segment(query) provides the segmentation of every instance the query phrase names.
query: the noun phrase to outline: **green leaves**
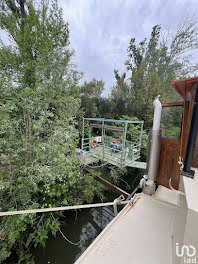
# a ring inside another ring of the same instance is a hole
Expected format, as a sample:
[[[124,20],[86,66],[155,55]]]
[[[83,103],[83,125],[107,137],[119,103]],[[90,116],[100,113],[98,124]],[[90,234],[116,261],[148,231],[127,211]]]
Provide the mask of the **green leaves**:
[[[101,80],[97,80],[94,78],[89,82],[87,82],[85,81],[83,86],[81,86],[80,91],[81,96],[87,97],[89,98],[100,97],[102,92],[103,92],[104,88],[104,82]]]
[[[153,28],[149,39],[145,39],[139,42],[138,43],[134,37],[131,38],[127,51],[128,58],[125,63],[128,79],[126,79],[126,72],[120,75],[117,70],[114,71],[115,75],[116,83],[112,90],[111,96],[116,104],[115,111],[117,116],[124,115],[135,116],[142,120],[144,120],[146,129],[152,127],[153,109],[152,103],[157,95],[161,95],[160,100],[163,101],[175,101],[179,100],[179,97],[173,89],[171,84],[171,80],[187,77],[197,70],[197,65],[191,65],[190,59],[190,55],[193,50],[198,48],[197,27],[197,21],[192,19],[193,20],[185,20],[183,24],[179,26],[177,31],[171,34],[162,30],[160,25],[155,25]]]
[[[69,31],[68,24],[63,21],[62,12],[58,7],[56,1],[52,1],[48,7],[47,1],[41,1],[40,5],[33,5],[33,1],[6,1],[1,4],[2,9],[0,13],[1,23],[1,28],[4,28],[12,39],[12,47],[0,47],[0,109],[1,113],[0,126],[0,209],[4,211],[13,210],[20,210],[34,208],[55,207],[67,204],[80,204],[84,201],[91,201],[95,190],[92,186],[92,177],[85,178],[83,172],[79,170],[80,165],[75,153],[75,149],[78,143],[78,132],[76,128],[76,119],[80,106],[80,101],[77,96],[78,90],[77,85],[81,75],[76,69],[72,62],[73,51],[69,49]],[[4,218],[0,223],[0,235],[3,229],[0,248],[0,262],[5,261],[12,262],[12,251],[15,257],[14,263],[32,263],[31,247],[39,245],[44,246],[50,232],[55,235],[59,227],[58,220],[61,214],[57,212],[56,216],[57,222],[52,219],[50,214],[36,214]],[[100,86],[102,92],[103,83],[97,80],[96,84]],[[10,256],[9,260],[5,259]]]

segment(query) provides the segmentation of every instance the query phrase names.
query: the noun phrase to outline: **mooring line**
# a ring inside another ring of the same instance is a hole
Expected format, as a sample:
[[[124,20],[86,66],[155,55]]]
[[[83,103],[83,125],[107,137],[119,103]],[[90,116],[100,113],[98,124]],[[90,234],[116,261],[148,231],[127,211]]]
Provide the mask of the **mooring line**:
[[[41,208],[37,209],[21,210],[16,211],[0,212],[0,216],[6,216],[19,215],[37,213],[42,213],[59,211],[74,210],[78,209],[82,209],[98,207],[111,206],[115,206],[115,199],[113,202],[101,203],[89,204],[81,205],[67,206],[51,208]],[[125,201],[121,200],[120,201],[118,197],[116,200],[116,205],[124,205],[129,203],[130,201],[131,200]]]
[[[61,230],[59,227],[58,230],[64,239],[69,243],[75,246],[78,246],[80,244],[81,240],[81,238],[77,243],[70,241],[72,240],[69,240]],[[54,221],[57,222],[57,221],[51,212],[51,215]]]

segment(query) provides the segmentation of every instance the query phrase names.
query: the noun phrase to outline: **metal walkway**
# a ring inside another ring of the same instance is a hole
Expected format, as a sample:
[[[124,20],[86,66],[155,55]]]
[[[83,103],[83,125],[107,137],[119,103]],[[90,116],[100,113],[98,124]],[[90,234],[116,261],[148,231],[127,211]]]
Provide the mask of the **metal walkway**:
[[[140,158],[141,143],[143,127],[143,121],[119,120],[115,120],[99,118],[83,118],[83,127],[81,145],[81,151],[78,156],[79,160],[86,166],[94,163],[98,161],[106,162],[115,166],[122,167],[136,167],[144,169],[146,168],[146,163],[141,163],[136,161]],[[128,129],[134,130],[134,136],[132,137],[131,133],[127,133]],[[126,139],[128,134],[130,135],[130,140]],[[85,137],[85,135],[88,133],[88,137]]]
[[[131,157],[125,157],[124,162],[122,159],[122,153],[120,152],[115,152],[112,148],[100,146],[98,146],[98,147],[86,152],[86,151],[80,153],[80,150],[78,151],[79,153],[77,156],[81,163],[85,165],[85,166],[88,165],[93,164],[100,161],[106,162],[115,166],[121,167],[121,166],[138,168],[142,169],[146,169],[146,162],[144,162],[136,161],[140,158],[139,154],[134,153],[134,157],[132,160]]]

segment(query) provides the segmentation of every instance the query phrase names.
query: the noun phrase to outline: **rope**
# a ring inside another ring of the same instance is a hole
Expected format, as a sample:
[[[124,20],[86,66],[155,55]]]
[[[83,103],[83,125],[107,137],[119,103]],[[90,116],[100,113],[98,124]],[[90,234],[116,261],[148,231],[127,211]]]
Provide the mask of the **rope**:
[[[118,213],[117,209],[117,205],[121,203],[121,201],[123,201],[125,199],[123,195],[120,195],[120,197],[116,198],[113,203],[114,213],[116,217]]]
[[[42,213],[58,211],[74,210],[79,209],[83,209],[99,207],[108,206],[112,206],[116,203],[112,202],[106,202],[108,203],[103,203],[89,204],[81,205],[67,206],[51,208],[32,209],[28,210],[10,211],[6,212],[0,212],[0,216],[4,216],[19,215],[35,213]],[[118,205],[119,204],[122,205],[127,204],[131,201],[119,201]]]
[[[79,242],[75,243],[68,239],[61,230],[59,227],[58,229],[64,239],[69,243],[75,246],[78,246],[81,241],[80,239]],[[52,213],[51,214],[51,215],[54,221],[57,222]]]

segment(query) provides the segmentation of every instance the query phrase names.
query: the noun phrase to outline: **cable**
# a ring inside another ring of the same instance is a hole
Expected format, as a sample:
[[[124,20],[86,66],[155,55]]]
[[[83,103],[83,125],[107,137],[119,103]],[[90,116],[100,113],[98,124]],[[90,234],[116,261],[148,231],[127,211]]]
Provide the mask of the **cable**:
[[[68,239],[61,230],[59,227],[58,229],[64,239],[69,243],[75,246],[78,246],[81,241],[80,239],[79,242],[75,243]],[[54,217],[52,213],[51,214],[51,215],[54,221],[57,222],[57,221]]]
[[[42,208],[36,209],[22,210],[16,211],[0,212],[0,216],[4,216],[19,215],[35,213],[41,213],[57,211],[63,211],[70,210],[83,209],[96,207],[111,206],[112,206],[116,203],[112,202],[106,202],[108,203],[103,203],[89,204],[81,205],[67,206],[51,208]],[[126,204],[130,202],[131,201],[119,201],[119,204]]]

